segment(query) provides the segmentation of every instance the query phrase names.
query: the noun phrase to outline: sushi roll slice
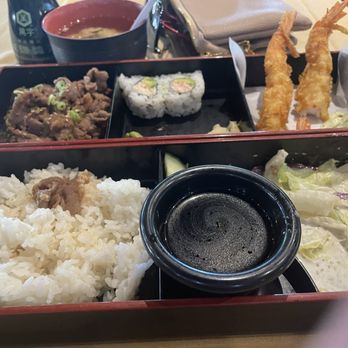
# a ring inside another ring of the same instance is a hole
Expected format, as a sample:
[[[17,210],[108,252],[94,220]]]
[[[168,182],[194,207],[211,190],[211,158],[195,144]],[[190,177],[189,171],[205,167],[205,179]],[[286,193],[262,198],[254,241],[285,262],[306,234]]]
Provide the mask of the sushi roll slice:
[[[170,75],[162,75],[161,79],[166,86],[166,92],[164,100],[165,106],[165,112],[170,115],[176,117],[191,115],[199,111],[202,105],[202,99],[205,89],[204,79],[201,71],[196,71],[193,73],[181,74],[181,73]]]
[[[133,114],[139,117],[149,119],[163,117],[165,110],[165,105],[163,95],[161,92],[161,85],[158,77],[138,76],[127,77],[122,74],[118,77],[118,82],[127,105]]]

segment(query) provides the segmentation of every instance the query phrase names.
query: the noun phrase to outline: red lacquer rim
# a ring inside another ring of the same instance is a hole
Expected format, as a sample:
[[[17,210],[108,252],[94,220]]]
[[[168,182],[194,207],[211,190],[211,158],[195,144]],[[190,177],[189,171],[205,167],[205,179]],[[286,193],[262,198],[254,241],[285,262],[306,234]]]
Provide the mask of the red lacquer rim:
[[[301,131],[300,135],[297,131],[276,133],[272,132],[247,132],[236,135],[227,134],[215,135],[207,135],[166,136],[135,138],[116,138],[80,141],[73,141],[69,142],[63,141],[38,142],[24,143],[5,143],[0,146],[0,152],[9,152],[55,150],[91,149],[103,148],[120,147],[150,146],[207,143],[232,142],[254,141],[277,140],[303,139],[314,138],[325,138],[348,137],[348,130],[337,131],[333,132],[319,132]]]
[[[312,302],[328,302],[348,299],[348,292],[332,292],[328,293],[309,293],[303,294],[281,295],[248,296],[234,297],[212,298],[195,299],[151,300],[144,301],[140,300],[116,302],[94,303],[70,304],[47,305],[37,306],[29,306],[7,307],[0,308],[0,316],[20,315],[43,314],[94,312],[127,311],[160,310],[164,310],[184,308],[190,308],[233,307],[251,305],[282,304],[296,303],[301,302],[307,303]]]
[[[92,65],[111,65],[122,64],[137,63],[158,62],[158,59],[141,59],[136,59],[114,60],[102,61],[94,62],[96,61],[88,62],[76,62],[60,64],[56,63],[38,64],[30,64],[22,65],[18,64],[6,65],[0,65],[0,71],[6,69],[15,69],[55,67],[81,66]],[[207,60],[214,59],[231,59],[231,55],[209,56],[198,56],[189,56],[177,57],[161,59],[160,61],[168,62],[177,61]],[[256,54],[246,56],[247,60],[259,59],[265,56],[261,52]],[[331,51],[332,56],[338,55],[339,51]],[[304,52],[299,55],[304,57]]]

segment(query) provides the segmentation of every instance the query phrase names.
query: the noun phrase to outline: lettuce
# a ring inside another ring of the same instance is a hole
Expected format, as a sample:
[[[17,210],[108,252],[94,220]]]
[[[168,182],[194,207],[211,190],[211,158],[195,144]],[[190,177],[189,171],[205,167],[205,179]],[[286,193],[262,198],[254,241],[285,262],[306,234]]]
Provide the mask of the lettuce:
[[[282,149],[277,152],[277,154],[270,159],[265,166],[265,171],[264,176],[276,183],[278,183],[278,179],[279,171],[282,167],[286,165],[285,163],[286,157],[287,159],[288,153],[284,150]]]
[[[287,152],[281,149],[265,166],[265,176],[273,181],[285,191],[294,204],[300,215],[302,227],[302,234],[300,247],[297,255],[313,278],[319,289],[327,291],[348,290],[348,279],[347,275],[348,263],[348,164],[337,168],[337,161],[330,159],[317,168],[304,167],[292,168],[286,164]]]
[[[288,190],[287,194],[294,204],[297,210],[301,213],[306,215],[319,216],[329,216],[333,211],[336,206],[340,203],[340,199],[332,193],[321,191],[306,189],[293,192]]]
[[[327,243],[328,239],[319,239],[315,240],[312,240],[306,244],[302,244],[299,249],[299,253],[304,257],[310,260],[315,260],[319,258],[319,257],[323,255],[324,251],[325,244]]]
[[[330,116],[329,120],[328,120],[322,124],[322,128],[341,128],[348,127],[348,115],[341,112],[336,112]]]
[[[347,251],[337,239],[327,230],[321,227],[310,225],[312,224],[303,224],[302,231],[303,233],[300,248],[297,256],[307,270],[318,287],[320,291],[346,291],[348,288],[348,283],[347,270],[348,264]]]

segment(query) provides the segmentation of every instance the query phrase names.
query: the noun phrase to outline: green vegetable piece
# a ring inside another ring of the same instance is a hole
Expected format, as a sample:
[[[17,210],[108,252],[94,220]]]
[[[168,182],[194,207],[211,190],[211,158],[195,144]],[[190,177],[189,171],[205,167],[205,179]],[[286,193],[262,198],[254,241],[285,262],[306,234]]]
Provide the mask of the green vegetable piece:
[[[348,127],[348,115],[341,112],[337,112],[329,116],[331,117],[328,120],[322,124],[322,128],[343,128]]]
[[[219,124],[215,124],[210,132],[207,133],[209,134],[214,134],[231,133],[235,133],[240,132],[237,122],[233,121],[230,121],[227,127],[224,127]]]
[[[156,93],[157,81],[153,78],[149,77],[145,77],[139,81],[134,85],[133,90],[138,93],[143,95],[150,96],[155,94]]]
[[[196,85],[196,83],[192,78],[188,77],[183,77],[181,78],[177,78],[176,81],[179,82],[184,83],[190,85],[193,89]]]
[[[67,107],[65,102],[61,101],[57,101],[55,104],[55,108],[59,111],[64,111],[66,108]]]
[[[155,79],[150,77],[146,77],[142,79],[142,82],[146,87],[151,89],[156,87],[157,85],[157,83]]]
[[[207,133],[210,134],[218,134],[227,133],[228,131],[228,129],[227,128],[222,126],[219,124],[215,124],[212,129],[212,130]]]
[[[230,121],[227,127],[228,131],[231,133],[239,133],[240,131],[240,129],[237,122],[234,121]]]
[[[348,209],[345,207],[335,207],[332,213],[332,217],[337,221],[342,223],[347,226],[348,226]]]
[[[123,136],[125,137],[136,138],[140,138],[144,137],[138,132],[136,131],[130,131],[132,132],[128,132]]]
[[[63,80],[58,80],[55,84],[56,89],[61,93],[64,92],[67,86],[66,87],[66,82]]]
[[[69,110],[68,114],[70,118],[71,118],[74,123],[76,123],[80,122],[81,118],[81,116],[79,110]]]
[[[48,105],[54,105],[58,102],[57,101],[56,97],[52,94],[50,96],[49,94],[48,101]]]
[[[167,177],[175,173],[176,172],[187,168],[187,167],[181,160],[169,153],[165,153],[164,158],[164,163],[165,173],[166,177]]]
[[[320,257],[323,252],[325,248],[325,244],[327,243],[327,240],[313,240],[309,242],[300,246],[299,251],[300,254],[304,257],[310,260],[314,260]]]

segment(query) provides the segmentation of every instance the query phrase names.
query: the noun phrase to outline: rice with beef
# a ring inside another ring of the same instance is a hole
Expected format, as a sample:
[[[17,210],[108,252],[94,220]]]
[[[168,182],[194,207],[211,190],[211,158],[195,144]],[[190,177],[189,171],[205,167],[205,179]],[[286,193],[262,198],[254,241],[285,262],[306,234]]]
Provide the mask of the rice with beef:
[[[47,169],[39,170],[35,169],[25,173],[24,184],[14,176],[0,178],[0,305],[18,305],[64,303],[75,303],[91,301],[101,298],[106,301],[126,300],[134,297],[145,271],[151,266],[152,262],[145,250],[139,235],[139,216],[142,204],[149,190],[141,187],[139,181],[129,179],[116,182],[109,178],[98,179],[90,172],[66,168],[61,164],[56,165],[50,164]],[[84,193],[79,214],[72,215],[60,206],[51,209],[38,207],[32,195],[32,187],[41,180],[52,176],[70,178],[78,176]]]

